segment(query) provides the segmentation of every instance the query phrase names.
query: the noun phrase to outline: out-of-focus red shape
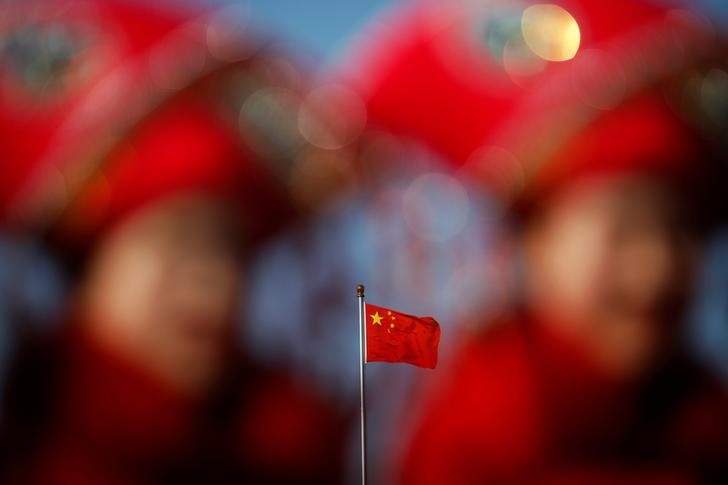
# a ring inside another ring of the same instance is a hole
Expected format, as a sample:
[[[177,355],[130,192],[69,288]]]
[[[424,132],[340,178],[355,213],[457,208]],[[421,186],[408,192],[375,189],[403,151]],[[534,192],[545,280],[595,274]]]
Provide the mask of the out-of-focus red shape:
[[[344,447],[339,415],[309,386],[305,387],[283,370],[262,367],[248,357],[234,337],[241,265],[260,235],[285,223],[292,209],[287,188],[264,155],[254,155],[255,122],[239,126],[239,111],[252,93],[276,83],[266,65],[284,60],[275,53],[258,51],[258,44],[222,21],[211,5],[200,9],[165,2],[32,0],[3,7],[0,105],[0,223],[39,233],[81,269],[72,282],[70,314],[38,349],[21,347],[7,387],[8,417],[3,421],[2,483],[117,484],[158,483],[338,483]],[[123,293],[133,286],[136,297],[124,300]],[[37,71],[36,63],[57,68]],[[240,84],[238,75],[256,82]],[[138,276],[150,283],[139,287]]]
[[[44,105],[17,87],[0,92],[0,144],[3,148],[3,162],[0,173],[0,219],[8,217],[7,211],[32,188],[37,171],[47,169],[45,157],[60,147],[86,146],[96,141],[83,138],[87,134],[80,132],[70,136],[59,136],[59,131],[100,80],[117,70],[122,73],[125,66],[138,62],[147,51],[172,31],[190,20],[190,9],[149,8],[113,0],[97,0],[77,5],[85,8],[72,8],[72,2],[59,2],[42,0],[32,4],[27,10],[34,14],[33,6],[38,12],[48,12],[34,20],[40,27],[65,21],[69,25],[92,25],[96,27],[91,46],[86,46],[94,64],[99,66],[82,85],[73,85]],[[5,5],[7,18],[34,18],[19,5],[11,7]],[[4,88],[16,83],[6,66],[0,70],[0,81]],[[2,34],[6,36],[8,27],[4,27]]]
[[[78,3],[35,0],[27,6],[6,12],[11,21],[0,29],[0,37],[11,37],[31,28],[36,42],[58,29],[75,42],[69,66],[45,80],[45,88],[33,87],[21,74],[32,65],[33,56],[20,52],[17,68],[6,62],[0,68],[0,143],[4,160],[0,167],[0,223],[40,231],[53,232],[53,238],[73,244],[93,244],[94,238],[137,208],[175,192],[220,195],[241,210],[247,239],[269,231],[272,222],[286,219],[290,208],[266,165],[243,141],[247,136],[218,104],[233,107],[226,97],[232,88],[226,80],[234,68],[245,69],[251,59],[223,61],[208,53],[204,27],[214,25],[214,9],[206,7],[150,5],[120,0],[94,0]],[[228,42],[247,46],[248,38],[230,38]],[[200,57],[200,66],[192,68],[188,58]]]
[[[650,400],[636,383],[627,384],[611,379],[594,366],[583,348],[539,322],[528,320],[497,328],[469,344],[428,408],[412,440],[404,461],[400,483],[404,485],[476,484],[491,483],[524,484],[694,484],[708,469],[721,474],[728,454],[728,415],[728,401],[719,386],[704,374],[680,367],[661,376],[651,389],[657,396],[690,391],[679,400],[679,406],[665,407],[654,397]]]
[[[331,409],[313,392],[282,373],[252,367],[243,369],[233,378],[223,406],[211,417],[209,397],[197,398],[181,394],[154,377],[134,359],[99,343],[75,328],[76,320],[65,335],[64,364],[47,372],[58,377],[59,387],[50,426],[28,459],[12,461],[3,473],[4,483],[81,485],[85,484],[198,483],[338,483],[342,433]]]
[[[456,168],[467,168],[466,175],[500,191],[490,176],[496,162],[510,162],[508,167],[494,167],[524,179],[526,187],[518,186],[514,192],[548,188],[591,172],[664,174],[678,167],[661,162],[676,160],[683,172],[701,170],[703,148],[686,126],[690,124],[661,95],[637,96],[645,85],[655,85],[652,76],[662,76],[647,63],[678,66],[711,51],[703,45],[712,33],[691,20],[676,20],[689,14],[646,2],[621,0],[608,6],[598,2],[556,1],[574,16],[581,30],[581,48],[572,61],[543,63],[543,69],[515,83],[498,57],[489,51],[482,33],[486,21],[527,6],[529,2],[480,10],[459,4],[428,3],[403,9],[383,20],[362,43],[361,55],[353,65],[352,75],[366,103],[370,125],[426,144]],[[591,102],[621,82],[624,96],[606,109]],[[508,154],[507,160],[480,160],[478,151],[494,147]],[[619,104],[630,111],[628,121],[609,111]],[[691,51],[682,60],[668,53],[672,50]],[[521,193],[510,193],[506,197],[519,197]]]
[[[402,362],[425,368],[435,368],[437,363],[437,353],[440,336],[440,326],[432,317],[416,317],[385,308],[372,305],[367,303],[365,312],[366,338],[366,362]]]
[[[382,127],[396,133],[424,140],[454,164],[463,165],[474,151],[497,127],[504,116],[516,109],[520,96],[527,90],[538,86],[547,73],[537,76],[524,88],[509,81],[504,71],[492,61],[479,66],[472,59],[460,60],[456,52],[450,53],[450,60],[458,64],[448,65],[438,47],[454,40],[464,32],[445,29],[427,17],[433,14],[426,8],[411,9],[391,20],[382,34],[366,44],[364,58],[357,66],[356,72],[362,72],[362,84],[370,122],[375,126]],[[621,0],[609,5],[593,2],[586,6],[578,2],[557,2],[574,14],[583,31],[582,48],[599,46],[627,28],[654,22],[665,14],[665,9],[642,2]],[[560,62],[547,65],[547,71],[566,69]],[[580,15],[586,8],[590,15]],[[483,50],[483,58],[489,55]]]
[[[516,20],[514,39],[521,35],[521,13],[536,2],[496,2],[478,10],[478,2],[423,2],[381,21],[355,68],[372,125],[425,144],[446,159],[457,172],[487,186],[494,162],[508,163],[503,169],[520,181],[504,193],[505,204],[515,208],[522,201],[547,213],[552,195],[591,177],[605,181],[633,179],[656,184],[675,200],[694,182],[709,175],[710,151],[715,150],[696,118],[700,100],[685,98],[687,78],[721,64],[720,47],[708,22],[686,10],[634,0],[604,2],[566,0],[553,2],[572,14],[581,31],[580,51],[570,60],[543,63],[539,69],[517,78],[486,38],[492,24],[507,30],[510,21]],[[590,341],[569,330],[570,325],[611,325],[615,320],[594,317],[605,308],[616,307],[602,288],[544,308],[529,292],[535,280],[548,289],[570,281],[568,288],[585,287],[603,277],[610,260],[580,281],[571,273],[549,274],[535,257],[527,257],[523,295],[517,294],[515,315],[501,326],[488,315],[470,316],[492,327],[473,338],[446,379],[436,387],[413,436],[409,437],[401,478],[404,485],[627,483],[723,483],[728,472],[728,402],[722,387],[672,346],[677,344],[657,331],[665,358],[636,374],[610,375]],[[578,250],[595,246],[580,228],[549,246],[543,232],[531,230],[547,216],[516,234],[521,243],[546,261],[579,264]],[[650,321],[663,332],[679,311],[668,305]],[[677,245],[673,264],[678,267],[688,250]],[[627,209],[632,207],[614,183],[610,188]],[[550,235],[570,233],[565,221],[570,213]],[[674,219],[664,225],[682,232],[684,221]],[[580,304],[590,308],[571,320],[569,314]],[[582,299],[597,297],[603,304],[596,310]],[[640,320],[629,315],[623,321],[640,326]],[[678,302],[673,293],[664,293],[665,301]],[[569,200],[574,208],[587,198]],[[671,235],[656,239],[672,244]]]
[[[192,96],[182,95],[139,125],[129,142],[121,145],[108,159],[104,175],[89,183],[59,227],[60,238],[75,241],[92,241],[99,235],[130,215],[136,210],[171,195],[182,193],[213,196],[226,202],[240,211],[240,218],[246,230],[246,237],[252,240],[280,221],[285,211],[271,182],[266,176],[256,158],[236,133],[213,113],[211,108]]]

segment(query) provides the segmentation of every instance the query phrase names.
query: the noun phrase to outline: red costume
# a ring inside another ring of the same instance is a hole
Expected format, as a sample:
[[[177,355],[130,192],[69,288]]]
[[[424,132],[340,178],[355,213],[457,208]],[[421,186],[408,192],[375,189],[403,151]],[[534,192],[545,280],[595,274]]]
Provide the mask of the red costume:
[[[99,0],[85,3],[41,2],[10,8],[2,30],[7,42],[0,89],[0,143],[5,157],[0,172],[0,217],[8,229],[40,233],[60,249],[87,256],[99,240],[138,211],[158,201],[178,195],[204,196],[226,204],[238,218],[245,250],[286,221],[295,210],[282,178],[286,178],[285,156],[272,163],[263,154],[276,146],[265,137],[278,127],[254,124],[261,118],[239,120],[241,105],[252,90],[283,84],[260,47],[237,30],[239,19],[203,12],[145,6],[137,2]],[[20,349],[20,359],[7,391],[1,479],[5,483],[71,484],[214,483],[339,483],[344,436],[338,414],[315,393],[281,372],[257,366],[238,349],[229,349],[229,361],[221,382],[203,396],[187,395],[152,374],[131,356],[87,331],[89,316],[75,312],[56,336],[36,349]],[[38,61],[48,61],[49,71],[34,71]],[[248,75],[244,83],[232,82]]]
[[[623,383],[614,382],[599,373],[577,346],[563,340],[532,320],[526,319],[494,328],[473,341],[459,358],[451,373],[452,381],[438,390],[415,434],[403,464],[401,484],[486,484],[490,483],[579,484],[659,484],[721,483],[728,475],[728,398],[717,382],[685,362],[675,362],[647,382]]]
[[[252,483],[299,484],[340,483],[342,430],[346,428],[318,395],[281,372],[261,368],[238,355],[228,370],[226,379],[203,399],[187,397],[151,376],[134,361],[74,330],[74,324],[66,335],[31,354],[27,354],[11,378],[7,416],[10,420],[3,445],[3,483],[32,484],[141,484]]]
[[[686,78],[706,73],[722,52],[707,23],[697,15],[636,1],[592,2],[563,0],[557,3],[572,14],[581,31],[579,51],[574,58],[542,63],[529,49],[513,50],[526,34],[520,16],[531,3],[463,2],[409,6],[377,23],[375,44],[362,46],[363,61],[353,64],[354,79],[367,103],[371,123],[406,138],[415,138],[441,155],[464,176],[480,182],[515,211],[537,207],[565,186],[586,177],[643,174],[682,190],[694,190],[714,152],[699,128],[711,125],[709,114],[668,101],[675,92],[687,96],[680,101],[690,106]],[[577,342],[571,341],[535,315],[527,314],[496,325],[471,340],[423,408],[423,418],[409,439],[400,477],[403,484],[652,484],[723,483],[728,480],[728,398],[719,384],[683,357],[675,357],[659,371],[639,382],[620,382],[606,377]]]

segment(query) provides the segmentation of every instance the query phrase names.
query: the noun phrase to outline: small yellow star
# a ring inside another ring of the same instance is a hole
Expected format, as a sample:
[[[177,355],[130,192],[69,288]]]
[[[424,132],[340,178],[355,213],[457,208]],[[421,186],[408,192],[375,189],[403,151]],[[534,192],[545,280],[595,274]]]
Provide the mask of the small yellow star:
[[[381,321],[383,317],[382,317],[377,313],[379,312],[375,312],[375,314],[370,315],[373,321],[373,325],[377,325],[381,326]]]

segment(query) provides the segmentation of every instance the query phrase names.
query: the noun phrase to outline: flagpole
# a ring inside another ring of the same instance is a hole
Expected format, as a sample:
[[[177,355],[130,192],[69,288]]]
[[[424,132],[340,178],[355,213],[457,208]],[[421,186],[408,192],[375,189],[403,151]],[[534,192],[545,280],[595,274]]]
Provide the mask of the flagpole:
[[[360,416],[361,456],[361,481],[362,485],[367,485],[366,472],[366,429],[365,396],[365,381],[364,364],[366,360],[366,331],[365,320],[364,285],[360,284],[356,288],[358,301],[359,323],[359,351],[360,355],[359,364],[360,386]]]

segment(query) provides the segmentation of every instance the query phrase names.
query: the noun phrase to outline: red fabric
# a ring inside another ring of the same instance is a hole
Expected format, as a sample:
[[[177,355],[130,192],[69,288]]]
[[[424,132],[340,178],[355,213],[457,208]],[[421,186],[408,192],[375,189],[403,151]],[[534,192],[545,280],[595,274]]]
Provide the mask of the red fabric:
[[[274,224],[275,217],[265,218],[279,207],[270,184],[236,133],[213,113],[210,108],[193,98],[181,97],[159,111],[135,130],[130,139],[110,156],[103,171],[98,174],[75,202],[65,219],[57,225],[61,239],[86,242],[138,209],[159,199],[180,194],[211,197],[222,200],[242,210],[241,219],[246,225],[246,237],[252,238],[268,224]],[[247,211],[245,208],[265,206],[266,210]]]
[[[158,199],[174,195],[200,195],[222,199],[241,212],[242,232],[247,243],[274,229],[290,216],[291,208],[280,184],[274,181],[261,161],[246,147],[235,120],[224,119],[205,90],[192,87],[181,92],[158,87],[149,67],[161,61],[169,72],[186,70],[184,52],[191,35],[179,35],[184,26],[203,20],[210,7],[181,8],[115,0],[94,0],[77,8],[64,7],[64,2],[38,0],[26,8],[38,15],[40,25],[92,33],[77,62],[80,66],[96,66],[79,81],[70,82],[67,90],[53,91],[52,101],[38,101],[37,92],[25,102],[20,94],[26,89],[4,65],[0,67],[0,176],[0,222],[47,231],[50,226],[54,243],[92,245],[96,237],[135,210]],[[17,19],[10,15],[9,30],[24,26],[23,18],[29,14],[20,8]],[[107,156],[106,138],[117,137],[112,143],[113,152]],[[42,199],[58,195],[51,204]],[[33,214],[33,209],[39,204],[44,208]]]
[[[404,485],[547,484],[698,484],[710,476],[722,483],[728,476],[728,436],[727,395],[700,373],[681,368],[682,374],[668,374],[667,385],[643,401],[633,384],[611,382],[598,372],[579,348],[534,322],[518,321],[495,327],[470,343],[436,389],[413,435],[409,437],[399,483]],[[686,434],[687,427],[696,424],[696,412],[706,412],[702,420],[711,422],[714,428],[694,427]]]
[[[317,483],[327,483],[336,477],[342,461],[341,453],[345,448],[340,445],[345,438],[345,425],[337,420],[334,412],[323,406],[314,389],[295,382],[289,377],[279,375],[268,377],[249,404],[236,425],[239,438],[238,444],[246,459],[264,469],[277,470],[282,474],[300,479],[318,477]]]
[[[92,44],[85,47],[77,64],[91,71],[75,78],[67,89],[40,94],[27,91],[5,63],[0,68],[0,149],[3,159],[0,169],[0,220],[8,218],[18,202],[32,191],[39,171],[62,170],[63,167],[48,166],[50,153],[60,149],[76,146],[82,150],[98,141],[95,137],[89,138],[84,132],[59,137],[58,132],[92,92],[97,82],[122,66],[131,66],[172,31],[200,14],[200,9],[184,8],[170,8],[146,3],[115,0],[93,0],[82,5],[67,1],[37,0],[7,7],[6,23],[0,30],[3,36],[14,29],[36,26],[69,28],[72,33],[91,31],[91,37],[81,39]],[[100,111],[107,109],[108,102],[100,102],[96,108]],[[138,94],[146,93],[146,86],[138,86]]]
[[[683,121],[678,118],[659,93],[647,92],[625,103],[617,109],[606,113],[583,130],[550,160],[550,165],[533,180],[518,202],[522,204],[533,203],[535,198],[542,199],[571,183],[588,178],[630,176],[644,176],[659,179],[677,189],[691,189],[709,155],[696,133]]]
[[[437,363],[437,353],[440,336],[440,326],[432,317],[416,317],[366,303],[365,312],[366,338],[366,362],[403,362],[426,368],[435,368]]]
[[[57,390],[49,404],[53,414],[30,449],[22,449],[21,458],[10,463],[0,474],[3,483],[21,484],[96,485],[102,484],[125,485],[176,483],[339,483],[345,426],[335,411],[325,403],[313,389],[301,386],[287,375],[254,367],[230,368],[231,373],[238,372],[227,386],[194,400],[166,386],[128,356],[96,340],[83,329],[74,326],[63,341],[57,379],[52,383]],[[222,410],[216,399],[225,397]]]
[[[58,384],[59,396],[54,405],[54,419],[43,437],[41,446],[29,459],[32,471],[21,472],[19,483],[78,485],[107,483],[112,484],[131,484],[143,483],[144,467],[156,465],[183,451],[194,436],[194,419],[199,404],[181,395],[156,379],[129,358],[101,344],[78,328],[73,328],[64,343],[67,357]]]

